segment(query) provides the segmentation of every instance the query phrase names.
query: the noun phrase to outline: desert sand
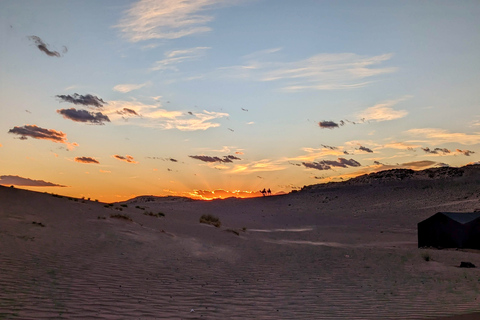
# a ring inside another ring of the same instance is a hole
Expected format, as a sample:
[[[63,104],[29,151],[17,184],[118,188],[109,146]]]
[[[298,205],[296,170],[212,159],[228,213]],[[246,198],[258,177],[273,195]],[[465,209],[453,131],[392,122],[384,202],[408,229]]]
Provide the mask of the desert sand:
[[[469,167],[417,172],[394,170],[335,184],[310,186],[292,194],[259,198],[198,201],[181,198],[144,196],[111,205],[0,186],[0,319],[447,319],[480,319],[480,252],[473,250],[417,249],[417,223],[439,211],[473,211],[480,208],[480,167]],[[213,214],[221,220],[220,228],[198,222],[202,214]],[[472,262],[477,268],[459,268],[461,260]],[[111,215],[127,215],[132,221]]]

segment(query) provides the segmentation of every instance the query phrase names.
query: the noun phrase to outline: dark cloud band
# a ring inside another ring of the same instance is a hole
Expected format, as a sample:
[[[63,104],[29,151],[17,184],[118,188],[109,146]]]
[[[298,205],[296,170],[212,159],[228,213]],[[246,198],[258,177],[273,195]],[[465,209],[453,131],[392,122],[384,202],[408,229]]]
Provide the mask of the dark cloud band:
[[[20,135],[20,139],[24,140],[30,137],[36,139],[43,139],[48,140],[59,143],[66,143],[66,134],[60,131],[57,131],[53,129],[47,129],[39,127],[35,125],[25,125],[21,127],[16,126],[8,131],[8,133]]]
[[[344,158],[338,158],[336,161],[332,160],[325,160],[317,162],[302,162],[302,163],[305,167],[320,170],[330,170],[334,167],[339,167],[343,168],[352,167],[357,167],[361,166],[361,164],[353,159],[348,160]]]
[[[38,49],[43,52],[49,56],[54,57],[61,57],[61,54],[58,52],[49,50],[47,44],[45,44],[41,38],[37,36],[29,36],[28,38],[35,43]],[[68,50],[64,45],[64,52],[66,52]]]
[[[85,122],[102,125],[106,122],[110,122],[110,119],[105,115],[100,112],[90,112],[86,110],[78,110],[74,108],[68,109],[61,109],[57,110],[57,113],[62,114],[65,119],[69,119],[76,122]]]
[[[107,103],[102,99],[96,96],[90,94],[82,95],[75,93],[72,95],[56,95],[56,97],[63,101],[75,104],[76,105],[92,106],[97,107],[102,107],[102,106]]]
[[[112,156],[116,159],[127,162],[128,163],[137,163],[139,162],[135,161],[133,157],[129,155],[123,156],[117,155]]]
[[[241,160],[241,159],[235,156],[231,155],[225,156],[222,158],[215,156],[206,156],[202,155],[198,156],[199,155],[195,155],[191,156],[188,156],[194,159],[201,160],[199,161],[214,163],[214,162],[229,163],[234,162],[231,160]]]
[[[91,157],[75,157],[75,159],[74,159],[76,162],[89,164],[91,163],[95,164],[99,164],[100,162],[97,160]]]
[[[332,121],[322,121],[318,123],[321,129],[322,128],[331,129],[338,128],[339,126],[338,124]]]

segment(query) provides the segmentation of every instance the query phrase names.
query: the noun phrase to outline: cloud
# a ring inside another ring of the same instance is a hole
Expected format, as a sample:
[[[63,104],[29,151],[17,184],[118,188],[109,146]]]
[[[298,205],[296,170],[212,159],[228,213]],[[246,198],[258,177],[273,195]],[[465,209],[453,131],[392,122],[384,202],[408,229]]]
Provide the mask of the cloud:
[[[409,113],[405,110],[394,110],[392,107],[401,101],[405,100],[405,98],[401,99],[388,101],[381,103],[375,105],[375,106],[368,108],[359,114],[359,118],[364,119],[364,121],[374,121],[379,122],[384,121],[388,121],[405,117]]]
[[[72,95],[56,95],[56,97],[66,102],[72,103],[76,105],[92,106],[97,107],[103,107],[103,105],[107,103],[106,102],[100,98],[96,96],[90,94],[82,95],[75,93]]]
[[[123,156],[118,155],[114,155],[113,157],[119,160],[124,161],[129,163],[133,163],[135,164],[139,162],[135,161],[133,157],[129,155]]]
[[[201,14],[201,12],[208,10],[219,4],[225,4],[224,0],[189,0],[169,1],[147,0],[142,0],[135,3],[126,11],[124,16],[116,27],[119,28],[125,38],[132,42],[136,42],[154,39],[175,39],[187,36],[210,31],[212,29],[206,26],[207,23],[213,20],[213,17]]]
[[[464,154],[465,156],[469,156],[474,153],[476,152],[469,150],[464,150],[456,149],[456,153],[457,152]]]
[[[337,161],[329,160],[324,160],[317,162],[302,162],[302,163],[306,168],[310,168],[320,170],[331,170],[333,166],[334,167],[339,167],[346,168],[350,166],[351,167],[358,167],[362,165],[358,162],[352,159],[348,160],[344,158],[338,158]]]
[[[415,136],[420,136],[425,139],[429,139],[430,143],[435,144],[450,143],[448,142],[459,143],[465,145],[472,145],[480,143],[480,133],[469,134],[465,133],[452,133],[448,131],[443,129],[431,128],[422,128],[418,129],[410,129],[405,133]]]
[[[169,158],[153,157],[145,157],[148,159],[161,160],[163,161],[178,162],[178,160],[173,158]]]
[[[187,131],[206,130],[210,128],[219,127],[221,124],[213,122],[213,120],[230,116],[226,113],[214,112],[203,110],[191,115],[183,111],[171,111],[164,109],[157,105],[149,105],[135,101],[131,102],[127,101],[110,101],[108,105],[104,109],[103,113],[108,115],[112,122],[119,120],[124,124],[137,125],[144,127],[154,127],[166,130],[173,129],[177,129],[183,131]],[[138,119],[133,119],[126,123],[125,120],[136,114],[141,116],[141,118],[134,116]],[[126,109],[129,109],[127,113]]]
[[[14,185],[21,186],[42,187],[66,187],[66,186],[53,183],[44,181],[45,180],[36,180],[28,178],[24,178],[16,175],[3,175],[1,176],[0,177],[0,185]]]
[[[91,157],[76,157],[75,156],[74,161],[81,163],[89,164],[91,163],[97,164],[101,163],[97,160]]]
[[[259,191],[243,191],[237,190],[233,191],[229,191],[221,189],[217,189],[215,190],[194,190],[193,192],[189,193],[189,197],[196,199],[209,200],[218,199],[222,199],[234,197],[239,198],[246,198],[259,197],[263,194]]]
[[[414,143],[406,142],[390,142],[392,143],[388,143],[382,147],[386,148],[397,149],[403,150],[402,149],[412,150],[415,148],[417,148],[421,146],[419,145]]]
[[[307,154],[291,158],[286,158],[283,160],[288,161],[314,162],[315,159],[321,158],[327,156],[341,156],[348,153],[342,149],[344,147],[339,147],[322,145],[322,148],[302,148],[303,151],[307,152]]]
[[[39,127],[35,125],[25,125],[21,127],[16,126],[8,131],[8,133],[19,135],[21,140],[25,140],[29,137],[36,139],[40,139],[52,141],[58,143],[62,143],[67,145],[70,147],[74,147],[79,145],[76,143],[70,143],[67,141],[67,137],[65,133],[51,129],[47,129]]]
[[[359,150],[364,151],[368,153],[374,153],[372,152],[374,151],[369,148],[362,146],[361,147],[360,145]]]
[[[230,173],[239,174],[245,174],[257,172],[261,172],[278,171],[283,170],[287,168],[282,160],[277,160],[263,159],[258,161],[254,161],[250,163],[244,164],[235,164],[233,168],[230,171]]]
[[[431,149],[428,147],[424,147],[426,148],[421,148],[424,152],[432,154],[440,154],[438,153],[447,154],[452,152],[446,148],[439,148]]]
[[[242,160],[236,156],[230,155],[225,156],[222,158],[215,156],[206,156],[202,155],[198,156],[199,155],[195,155],[193,156],[188,156],[194,159],[201,160],[199,161],[214,163],[214,162],[227,163],[232,163],[234,159],[235,160]]]
[[[136,116],[140,116],[135,110],[127,108],[123,108],[122,110],[117,110],[117,114],[123,115],[127,115],[127,116],[131,115]]]
[[[149,83],[147,82],[148,83],[138,84],[121,84],[114,86],[113,90],[118,92],[127,93],[134,90],[137,90],[147,85]]]
[[[164,54],[166,58],[155,62],[154,66],[150,69],[153,71],[164,70],[168,70],[178,71],[176,65],[177,65],[183,62],[188,61],[196,60],[201,57],[205,55],[206,50],[210,49],[210,47],[196,47],[182,50],[168,51]]]
[[[56,51],[52,51],[47,48],[48,46],[49,45],[45,44],[41,38],[37,36],[29,36],[28,39],[35,42],[36,45],[39,50],[43,52],[49,56],[54,57],[61,57],[61,55],[60,53]],[[64,45],[64,52],[65,54],[68,50]]]
[[[78,110],[74,108],[68,109],[61,109],[57,110],[57,113],[62,114],[65,119],[69,119],[76,122],[89,122],[89,123],[102,125],[106,122],[110,122],[109,116],[104,115],[100,112],[90,112],[86,110]]]
[[[332,121],[322,121],[318,123],[321,129],[322,128],[326,128],[330,129],[337,128],[340,126],[338,124]]]
[[[288,62],[263,62],[252,59],[243,65],[224,68],[220,69],[224,74],[239,78],[268,82],[282,82],[282,91],[295,92],[309,90],[337,90],[358,88],[370,84],[366,79],[385,74],[394,72],[398,69],[392,67],[374,68],[378,65],[391,59],[392,54],[386,54],[375,56],[362,56],[352,53],[337,53],[333,54],[323,53],[315,55],[303,60]]]

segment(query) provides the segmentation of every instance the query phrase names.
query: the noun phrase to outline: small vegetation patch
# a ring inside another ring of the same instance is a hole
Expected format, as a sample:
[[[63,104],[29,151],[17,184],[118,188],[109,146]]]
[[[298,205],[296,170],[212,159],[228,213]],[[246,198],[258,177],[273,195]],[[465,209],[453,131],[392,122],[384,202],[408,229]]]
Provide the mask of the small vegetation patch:
[[[160,217],[165,217],[165,214],[161,212],[155,213],[146,211],[145,213],[144,211],[144,215],[146,215],[151,216],[159,218]]]
[[[123,214],[111,214],[110,217],[112,218],[121,219],[129,221],[133,221],[133,219],[127,215]]]
[[[105,220],[107,218],[103,216],[98,216],[97,219],[101,220]]]
[[[141,210],[145,210],[145,207],[141,207],[137,205],[137,206],[134,207]]]
[[[122,204],[119,206],[126,208],[129,206],[126,204]]]
[[[44,224],[40,222],[32,221],[32,224],[35,225],[42,227],[46,227],[45,226]]]
[[[212,225],[218,228],[221,226],[221,222],[219,218],[213,215],[202,215],[200,218],[199,222]]]
[[[428,252],[423,252],[425,253],[421,253],[423,254],[421,255],[423,259],[424,260],[428,262],[428,261],[432,261],[433,260],[431,256]]]

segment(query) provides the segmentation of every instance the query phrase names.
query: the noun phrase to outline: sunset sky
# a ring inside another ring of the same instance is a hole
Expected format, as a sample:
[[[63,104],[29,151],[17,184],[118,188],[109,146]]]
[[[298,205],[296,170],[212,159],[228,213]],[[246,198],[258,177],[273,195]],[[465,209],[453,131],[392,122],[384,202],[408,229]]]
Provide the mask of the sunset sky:
[[[270,187],[273,193],[288,192],[306,185],[345,179],[362,174],[392,168],[421,169],[440,166],[460,166],[479,161],[480,149],[480,1],[314,1],[248,0],[41,1],[1,0],[0,5],[0,184],[103,201],[119,201],[140,195],[173,195],[203,198],[258,195],[259,190]]]

